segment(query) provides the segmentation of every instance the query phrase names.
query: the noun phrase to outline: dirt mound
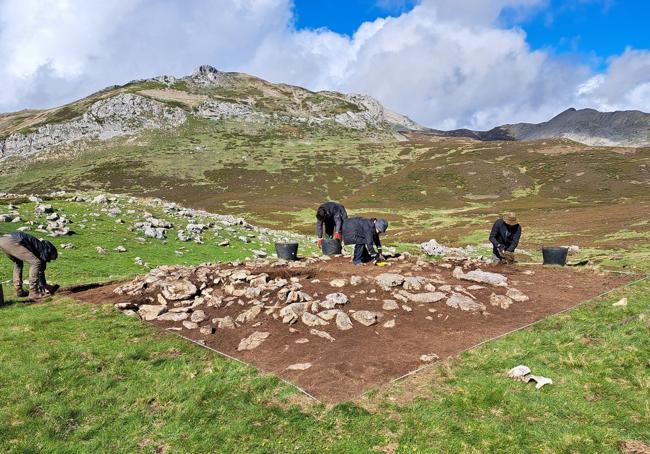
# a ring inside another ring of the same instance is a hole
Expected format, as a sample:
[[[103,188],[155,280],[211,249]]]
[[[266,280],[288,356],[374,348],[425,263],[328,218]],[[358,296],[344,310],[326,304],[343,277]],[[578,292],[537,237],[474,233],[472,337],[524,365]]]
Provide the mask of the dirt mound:
[[[80,300],[92,302],[111,302],[126,313],[182,335],[292,381],[323,401],[336,402],[357,397],[366,389],[382,384],[420,367],[433,358],[444,358],[458,353],[482,341],[526,325],[625,283],[628,279],[614,276],[537,266],[487,267],[481,271],[501,274],[498,285],[480,284],[466,280],[467,276],[483,275],[471,264],[438,264],[406,259],[391,261],[388,267],[354,266],[345,258],[312,259],[288,263],[261,261],[239,264],[205,265],[192,268],[164,266],[123,285],[88,290],[74,295]],[[453,272],[456,265],[464,265],[463,272]]]

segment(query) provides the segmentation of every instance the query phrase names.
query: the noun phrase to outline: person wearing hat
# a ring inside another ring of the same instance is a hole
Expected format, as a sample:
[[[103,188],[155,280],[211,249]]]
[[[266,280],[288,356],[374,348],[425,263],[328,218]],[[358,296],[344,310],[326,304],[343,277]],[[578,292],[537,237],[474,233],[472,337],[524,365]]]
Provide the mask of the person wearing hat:
[[[335,202],[326,202],[319,206],[316,213],[317,222],[316,223],[316,234],[318,247],[320,248],[322,244],[323,229],[327,239],[335,238],[334,239],[340,240],[343,221],[348,218],[347,212],[343,205]]]
[[[493,252],[495,259],[502,263],[514,263],[514,252],[518,245],[522,231],[522,229],[517,220],[516,214],[511,212],[506,214],[501,218],[496,220],[492,228],[489,239],[493,246]]]
[[[347,219],[343,222],[342,233],[345,245],[354,245],[353,264],[358,265],[375,260],[383,260],[381,242],[379,236],[387,231],[388,225],[388,221],[384,219],[354,217]],[[376,244],[377,252],[373,249]]]
[[[40,299],[44,297],[48,294],[54,294],[58,289],[59,285],[48,285],[45,278],[46,263],[57,259],[58,253],[54,245],[48,241],[38,239],[22,232],[14,232],[0,237],[0,250],[4,252],[14,263],[13,282],[17,297],[24,297],[28,296],[32,299]],[[29,294],[23,288],[23,270],[24,262],[28,262],[30,266],[29,275]]]

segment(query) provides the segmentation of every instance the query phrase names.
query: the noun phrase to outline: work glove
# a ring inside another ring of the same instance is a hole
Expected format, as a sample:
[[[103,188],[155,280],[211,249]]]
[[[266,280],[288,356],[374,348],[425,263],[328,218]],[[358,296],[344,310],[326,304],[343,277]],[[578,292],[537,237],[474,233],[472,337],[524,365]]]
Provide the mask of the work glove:
[[[340,232],[336,232],[334,235],[334,239],[339,240],[341,240],[341,234]]]
[[[322,248],[322,239],[318,239],[317,242],[317,244],[318,248]]]

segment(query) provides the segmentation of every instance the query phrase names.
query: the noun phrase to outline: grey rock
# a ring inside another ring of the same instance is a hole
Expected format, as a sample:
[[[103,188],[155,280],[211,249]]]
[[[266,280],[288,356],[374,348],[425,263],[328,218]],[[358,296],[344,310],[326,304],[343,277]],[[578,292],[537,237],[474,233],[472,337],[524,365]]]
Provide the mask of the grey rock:
[[[394,300],[387,299],[389,300],[384,300],[382,307],[383,310],[390,311],[399,309],[399,304]]]
[[[387,288],[399,286],[403,283],[405,279],[402,275],[391,273],[383,273],[375,277],[375,282],[382,287]]]
[[[348,299],[346,295],[342,293],[338,292],[337,293],[333,293],[326,295],[325,301],[321,302],[320,306],[326,309],[333,309],[337,306],[341,306],[348,303]]]
[[[399,293],[409,300],[409,301],[417,303],[434,303],[440,301],[446,297],[445,293],[439,292],[413,293],[403,291]]]
[[[188,329],[193,330],[191,329],[196,329],[198,328],[198,324],[195,322],[185,320],[182,323],[185,328]]]
[[[478,269],[465,273],[463,271],[460,267],[456,267],[453,272],[453,276],[457,279],[489,284],[495,286],[507,286],[507,277],[498,273],[486,272]]]
[[[143,305],[138,308],[138,313],[141,318],[148,321],[156,319],[160,315],[167,311],[167,307],[160,305]]]
[[[331,335],[324,331],[318,330],[314,328],[310,328],[310,334],[319,337],[329,340],[331,342],[332,342],[336,339],[335,338],[331,336]]]
[[[301,319],[304,324],[311,327],[319,326],[323,326],[328,324],[327,322],[316,315],[312,314],[308,312],[304,312],[302,315]]]
[[[158,319],[156,320],[177,322],[186,320],[189,318],[189,314],[186,312],[167,312],[156,318]]]
[[[371,326],[377,323],[381,315],[376,312],[365,310],[361,310],[353,313],[352,316],[356,321],[366,326]]]
[[[487,308],[483,304],[476,302],[469,297],[458,293],[453,293],[446,301],[447,306],[465,311],[483,311]]]
[[[195,310],[191,315],[190,319],[192,322],[199,323],[207,319],[207,317],[204,311],[202,310]]]
[[[263,332],[255,331],[249,336],[241,340],[238,346],[238,351],[243,351],[252,350],[256,348],[260,345],[270,336],[270,332]]]
[[[179,281],[166,282],[162,284],[162,293],[165,298],[170,301],[177,301],[189,299],[193,297],[198,293],[198,289],[192,282],[184,280],[177,280]]]

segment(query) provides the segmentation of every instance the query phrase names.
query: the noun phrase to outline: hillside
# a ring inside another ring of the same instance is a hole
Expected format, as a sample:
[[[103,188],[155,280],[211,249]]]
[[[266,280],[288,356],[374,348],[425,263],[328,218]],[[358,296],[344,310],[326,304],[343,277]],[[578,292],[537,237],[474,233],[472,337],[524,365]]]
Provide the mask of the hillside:
[[[196,69],[192,75],[179,79],[167,76],[132,82],[124,86],[111,87],[81,100],[59,108],[42,111],[24,111],[0,116],[0,159],[13,156],[26,156],[68,148],[86,147],[90,141],[103,141],[117,137],[132,136],[146,130],[169,129],[177,128],[195,119],[207,119],[215,121],[233,120],[261,128],[308,128],[349,129],[378,135],[395,134],[399,131],[418,130],[423,128],[402,115],[387,110],[376,100],[368,96],[343,94],[335,92],[314,92],[298,87],[282,84],[274,84],[246,74],[221,72],[210,66],[204,65]]]
[[[546,122],[537,124],[525,123],[508,124],[496,127],[488,131],[474,131],[466,129],[451,131],[436,131],[434,134],[451,137],[466,137],[484,141],[505,140],[513,140],[524,141],[546,139],[568,139],[588,145],[597,146],[642,147],[650,147],[650,114],[638,111],[626,111],[602,112],[592,109],[584,109],[578,110],[570,108]]]

